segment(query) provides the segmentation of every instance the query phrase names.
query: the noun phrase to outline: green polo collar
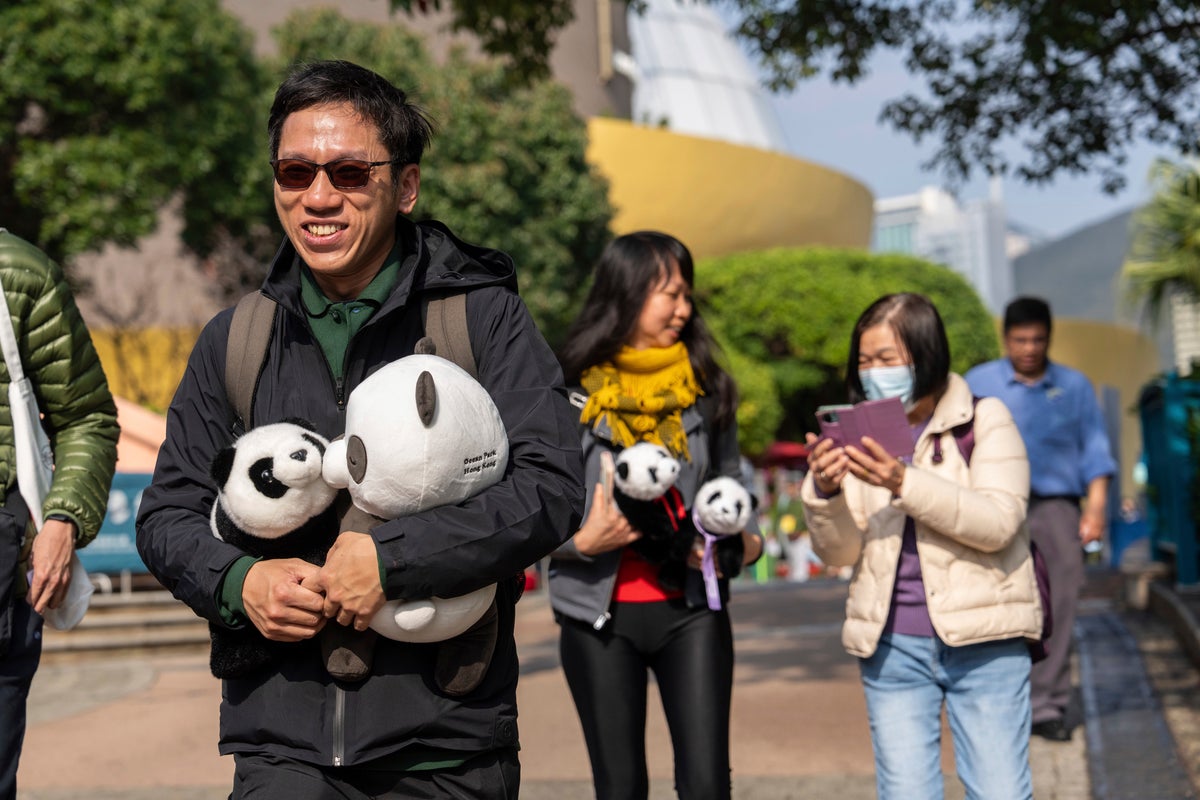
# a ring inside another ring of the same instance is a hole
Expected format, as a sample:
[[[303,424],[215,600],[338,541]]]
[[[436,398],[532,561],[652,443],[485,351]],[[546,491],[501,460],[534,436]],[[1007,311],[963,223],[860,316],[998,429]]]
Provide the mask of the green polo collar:
[[[379,272],[357,298],[344,301],[332,301],[325,296],[317,284],[308,265],[301,263],[301,297],[313,335],[319,344],[336,379],[341,380],[350,343],[353,337],[382,306],[396,286],[399,278],[402,250],[398,239]]]

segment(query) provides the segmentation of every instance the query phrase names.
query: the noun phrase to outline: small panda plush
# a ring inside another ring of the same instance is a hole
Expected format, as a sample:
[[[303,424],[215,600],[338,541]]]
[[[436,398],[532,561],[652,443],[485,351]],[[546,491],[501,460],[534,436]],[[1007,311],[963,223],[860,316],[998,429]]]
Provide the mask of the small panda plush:
[[[215,456],[210,472],[218,490],[209,521],[214,535],[251,555],[268,558],[298,557],[320,566],[337,533],[337,520],[332,506],[336,491],[322,479],[323,458],[329,445],[306,421],[294,420],[253,428]],[[253,626],[233,630],[210,624],[212,643],[210,669],[217,678],[233,678],[248,675],[272,662],[275,656],[298,645],[269,641]]]
[[[705,482],[697,492],[690,518],[693,530],[703,536],[705,547],[701,570],[704,579],[708,604],[712,610],[718,610],[722,605],[716,573],[728,578],[736,577],[740,572],[744,556],[744,544],[739,534],[745,529],[757,504],[755,498],[736,480],[727,476],[721,476]]]
[[[418,353],[385,365],[357,386],[347,400],[344,438],[332,442],[324,460],[324,477],[331,486],[347,488],[356,508],[342,520],[342,530],[366,531],[379,523],[445,505],[455,505],[499,481],[507,470],[509,450],[507,432],[491,396],[476,380],[453,362],[432,354]],[[485,676],[498,635],[494,583],[462,596],[387,602],[370,623],[370,629],[392,640],[423,643],[440,642],[434,680],[444,693],[459,696],[475,689]]]
[[[675,485],[681,466],[665,447],[648,442],[640,442],[620,450],[615,457],[614,496],[618,507],[630,524],[643,535],[628,546],[649,562],[659,565],[658,581],[666,591],[681,589],[686,572],[686,562],[695,534],[688,521],[688,514],[681,494]]]
[[[721,476],[705,482],[697,493],[693,508],[697,520],[710,534],[727,535],[739,533],[745,529],[757,504],[753,496],[733,477]]]

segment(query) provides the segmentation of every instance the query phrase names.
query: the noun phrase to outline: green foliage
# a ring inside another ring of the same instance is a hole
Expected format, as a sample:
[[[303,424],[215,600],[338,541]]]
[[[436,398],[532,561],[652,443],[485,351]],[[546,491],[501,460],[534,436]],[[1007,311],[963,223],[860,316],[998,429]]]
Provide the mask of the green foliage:
[[[85,0],[9,0],[0,6],[0,219],[6,227],[38,244],[59,262],[109,242],[128,246],[155,227],[157,211],[173,197],[183,200],[186,244],[202,254],[211,249],[221,231],[241,233],[248,222],[269,207],[270,197],[251,181],[256,142],[256,98],[261,84],[249,32],[214,0],[130,0],[118,4]]]
[[[1017,176],[1028,183],[1046,183],[1059,174],[1099,173],[1104,191],[1116,192],[1125,182],[1121,172],[1129,145],[1142,139],[1191,153],[1197,151],[1195,86],[1200,76],[1200,23],[1194,3],[1177,0],[1127,0],[1123,2],[1000,0],[964,3],[951,0],[828,0],[819,3],[770,0],[737,0],[738,35],[758,54],[774,88],[791,88],[800,80],[825,72],[834,81],[853,83],[868,72],[870,58],[878,49],[894,49],[903,54],[907,71],[923,80],[923,89],[885,103],[880,117],[919,141],[928,136],[941,143],[927,167],[941,167],[953,179],[965,178],[976,168],[991,174],[1007,172],[1017,147],[1026,152],[1014,169]]]
[[[607,201],[607,184],[585,161],[587,135],[585,123],[573,113],[569,92],[550,81],[515,87],[498,63],[470,63],[462,53],[452,53],[445,65],[434,65],[419,38],[401,27],[349,21],[332,9],[295,12],[276,32],[283,63],[324,58],[345,58],[377,71],[401,87],[428,113],[437,127],[433,143],[422,164],[422,189],[415,216],[442,220],[464,239],[504,250],[516,260],[522,296],[550,342],[558,342],[580,301],[591,267],[607,239],[612,210]]]
[[[1060,174],[1099,173],[1103,190],[1114,193],[1125,185],[1122,170],[1129,146],[1141,139],[1188,153],[1197,152],[1195,86],[1200,80],[1200,21],[1195,4],[1186,0],[1053,0],[994,0],[970,2],[955,0],[824,0],[817,2],[774,0],[729,0],[723,2],[743,43],[757,55],[773,89],[787,89],[824,72],[835,82],[853,83],[868,75],[872,56],[882,48],[901,52],[907,72],[923,80],[923,89],[884,103],[880,117],[918,141],[932,137],[940,146],[924,167],[941,168],[952,181],[965,180],[975,170],[1001,175],[1011,170],[1023,181],[1046,184]],[[571,20],[569,0],[525,4],[517,0],[449,0],[456,29],[476,32],[488,53],[509,57],[514,76],[545,75],[555,32]],[[443,5],[439,0],[390,0],[392,8],[424,10]],[[640,14],[645,4],[632,1],[630,7]]]
[[[902,291],[917,291],[930,297],[943,317],[951,347],[952,369],[959,372],[998,355],[998,342],[994,322],[971,287],[962,277],[945,267],[904,255],[877,255],[855,250],[813,249],[779,249],[699,261],[696,282],[698,301],[727,350],[770,370],[784,417],[782,437],[796,439],[816,425],[811,418],[818,404],[845,400],[844,377],[853,325],[863,310],[881,295]],[[770,402],[765,394],[759,402]]]
[[[760,454],[776,439],[775,435],[783,419],[783,410],[771,368],[767,365],[747,357],[730,348],[724,348],[729,370],[738,387],[739,399],[737,418],[740,450],[744,455],[753,456]]]
[[[1122,269],[1127,295],[1133,301],[1144,301],[1151,321],[1157,324],[1163,315],[1165,303],[1172,293],[1179,292],[1193,300],[1200,299],[1200,162],[1188,161],[1179,163],[1159,158],[1151,168],[1150,183],[1154,193],[1150,202],[1134,215],[1130,254]]]
[[[524,0],[456,0],[452,5],[452,30],[471,32],[480,42],[486,54],[506,59],[505,79],[520,83],[531,83],[550,77],[548,59],[557,33],[574,19],[574,0],[543,0],[535,3]],[[441,8],[441,0],[389,0],[390,8],[412,14]]]

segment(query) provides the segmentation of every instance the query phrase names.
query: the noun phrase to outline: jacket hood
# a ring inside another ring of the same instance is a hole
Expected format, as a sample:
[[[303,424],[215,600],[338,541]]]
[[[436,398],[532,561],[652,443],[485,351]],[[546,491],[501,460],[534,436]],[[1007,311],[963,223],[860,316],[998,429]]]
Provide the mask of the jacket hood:
[[[402,247],[400,278],[388,302],[388,306],[405,304],[411,294],[493,286],[503,286],[517,291],[516,269],[511,257],[500,251],[464,242],[454,235],[443,223],[433,220],[414,222],[401,215],[396,216],[396,233]],[[300,297],[299,261],[296,248],[286,235],[268,269],[268,274],[263,284],[264,293],[301,314]]]

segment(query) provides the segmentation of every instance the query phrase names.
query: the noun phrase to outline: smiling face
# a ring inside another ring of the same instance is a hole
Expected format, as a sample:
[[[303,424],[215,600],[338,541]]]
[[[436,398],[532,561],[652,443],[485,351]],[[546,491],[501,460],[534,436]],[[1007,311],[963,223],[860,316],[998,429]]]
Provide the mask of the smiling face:
[[[691,289],[681,274],[678,264],[672,261],[650,288],[645,300],[634,331],[628,343],[633,349],[660,348],[672,346],[677,343],[692,313]]]
[[[274,182],[274,199],[280,222],[326,296],[334,300],[356,298],[378,272],[395,243],[395,214],[412,212],[419,192],[419,166],[390,164],[372,168],[367,185],[360,189],[339,189],[333,186],[326,171],[321,169],[307,189],[284,189]],[[298,158],[321,164],[340,159],[387,161],[390,157],[376,126],[360,117],[348,104],[317,105],[290,114],[282,125],[277,159]],[[400,170],[399,181],[393,181],[393,170]]]

